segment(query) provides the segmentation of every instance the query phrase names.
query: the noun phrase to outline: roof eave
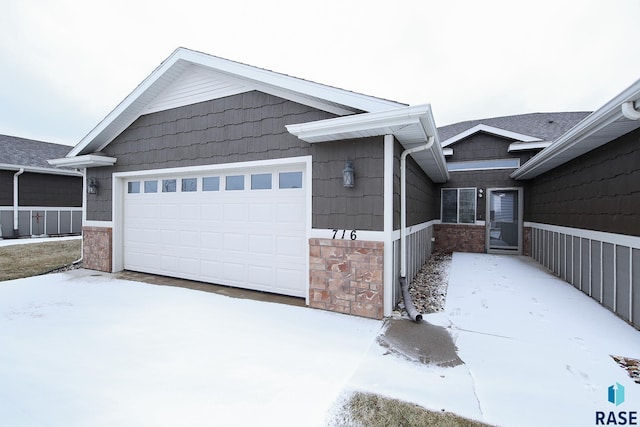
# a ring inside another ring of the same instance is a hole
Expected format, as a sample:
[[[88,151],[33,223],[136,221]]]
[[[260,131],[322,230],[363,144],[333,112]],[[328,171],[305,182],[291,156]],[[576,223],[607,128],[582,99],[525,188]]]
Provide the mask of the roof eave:
[[[85,155],[48,160],[48,163],[57,167],[67,167],[82,168],[111,166],[115,164],[118,158],[90,154],[92,155]]]
[[[286,125],[288,131],[302,140],[311,143],[386,135],[394,135],[405,149],[411,148],[427,142],[429,137],[433,136],[437,139],[429,151],[431,157],[428,162],[421,162],[418,154],[413,156],[427,175],[436,183],[446,182],[449,178],[445,159],[438,138],[434,120],[431,111],[430,104],[420,105],[379,112],[367,113],[312,122]]]
[[[212,68],[220,72],[290,92],[304,94],[334,104],[342,105],[346,108],[340,110],[344,115],[362,111],[379,111],[406,106],[396,102],[373,97],[332,87],[263,69],[183,48],[178,48],[145,79],[67,154],[68,158],[101,150],[140,116],[145,106],[172,80],[168,79],[158,83],[166,73],[171,78],[171,71],[175,72],[174,79],[188,66],[194,64]],[[326,108],[336,109],[335,105]]]
[[[550,146],[544,149],[510,175],[514,179],[529,179],[534,178],[579,156],[611,141],[623,135],[611,135],[605,140],[592,146],[576,149],[574,154],[560,161],[556,160],[558,156],[573,148],[593,135],[625,117],[622,111],[622,104],[633,101],[637,107],[640,102],[640,80],[638,80],[599,109],[592,113],[554,141]],[[640,121],[637,126],[640,127]]]
[[[82,176],[82,173],[74,170],[69,170],[52,168],[29,166],[10,164],[0,164],[0,170],[4,170],[15,171],[24,170],[24,172],[28,172],[35,173],[56,175],[75,176]]]

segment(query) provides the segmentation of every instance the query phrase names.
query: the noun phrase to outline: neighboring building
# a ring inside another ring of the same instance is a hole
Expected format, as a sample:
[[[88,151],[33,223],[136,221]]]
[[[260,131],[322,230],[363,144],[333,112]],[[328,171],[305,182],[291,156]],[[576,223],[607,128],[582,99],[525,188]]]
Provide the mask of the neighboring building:
[[[590,295],[599,298],[593,288],[603,282],[601,295],[608,293],[609,269],[614,268],[614,311],[637,325],[640,318],[638,226],[640,222],[637,137],[639,122],[621,116],[620,105],[640,98],[640,82],[596,112],[533,114],[472,121],[436,129],[429,105],[412,107],[307,81],[181,48],[173,53],[65,157],[50,161],[55,165],[86,169],[87,186],[94,194],[86,194],[86,219],[83,226],[85,267],[106,271],[133,270],[304,297],[312,307],[376,318],[390,315],[398,300],[400,276],[411,279],[433,250],[458,250],[532,255],[548,266],[564,265],[563,277],[570,281],[578,276],[565,274],[577,255],[574,245],[604,245],[591,253],[592,276],[600,272],[601,282],[591,279]],[[571,197],[588,194],[592,201],[574,206]],[[574,189],[577,177],[602,177]],[[603,236],[614,238],[612,252]],[[613,226],[606,221],[607,215],[617,215]],[[406,238],[406,251],[401,251],[401,237]],[[610,267],[609,254],[613,253],[615,267]],[[596,222],[579,217],[583,211]],[[609,307],[609,295],[599,300]],[[601,254],[601,264],[596,268],[597,254]],[[614,169],[616,180],[607,180]]]
[[[0,135],[0,237],[9,238],[42,235],[80,234],[82,225],[82,174],[75,170],[52,167],[46,160],[53,158],[63,156],[70,151],[71,147],[62,145],[3,135]]]

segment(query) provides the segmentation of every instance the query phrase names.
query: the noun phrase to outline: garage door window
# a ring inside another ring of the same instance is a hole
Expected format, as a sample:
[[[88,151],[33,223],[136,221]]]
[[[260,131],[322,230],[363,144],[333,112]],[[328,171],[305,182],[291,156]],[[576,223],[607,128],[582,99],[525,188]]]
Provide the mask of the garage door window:
[[[140,193],[140,182],[138,181],[134,181],[132,182],[128,182],[128,192],[129,194]]]
[[[197,191],[197,178],[183,178],[181,181],[181,191],[184,192],[193,192]]]
[[[279,189],[289,189],[302,188],[302,172],[280,172],[279,175]]]
[[[147,193],[157,193],[158,182],[155,180],[151,181],[144,181],[144,192]]]
[[[272,188],[272,174],[251,174],[251,190],[268,189]]]
[[[166,179],[162,181],[162,192],[176,192],[176,179]]]
[[[233,176],[227,176],[226,179],[225,190],[231,191],[236,190],[244,190],[244,175],[237,175]]]
[[[219,191],[220,179],[219,177],[204,177],[202,181],[202,190],[205,191]]]

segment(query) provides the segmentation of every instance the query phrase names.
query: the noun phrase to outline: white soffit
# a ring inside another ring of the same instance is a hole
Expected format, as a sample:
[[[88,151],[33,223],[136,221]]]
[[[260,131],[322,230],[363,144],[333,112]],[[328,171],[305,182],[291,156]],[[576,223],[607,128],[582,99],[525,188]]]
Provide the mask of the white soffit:
[[[503,129],[483,124],[479,124],[442,142],[442,147],[446,147],[455,143],[476,133],[481,132],[487,133],[505,138],[523,142],[537,142],[542,141],[542,139],[528,135],[510,131]]]
[[[640,109],[640,80],[637,81],[599,109],[588,116],[564,134],[559,137],[548,147],[537,154],[510,176],[515,179],[530,179],[561,165],[639,128],[640,128],[640,120],[631,120],[622,113],[622,105],[627,102],[633,102],[635,109]]]
[[[508,152],[526,151],[528,150],[543,149],[551,145],[552,141],[542,141],[538,142],[515,142],[510,144],[508,148]]]
[[[167,108],[180,104],[178,91],[185,90],[184,96],[188,97],[216,96],[224,93],[231,94],[251,90],[258,90],[338,114],[346,115],[366,111],[380,111],[406,106],[403,104],[328,86],[198,52],[183,48],[178,48],[137,87],[68,153],[68,157],[100,151],[141,115],[153,111],[160,111],[164,102]],[[191,69],[194,65],[215,72],[208,77],[216,76],[217,81],[200,81],[204,86],[197,87],[197,70]],[[203,90],[206,94],[189,93],[189,88],[181,85],[178,81],[184,74],[195,86],[190,90]]]
[[[48,160],[48,163],[57,167],[68,167],[81,168],[94,167],[111,166],[116,163],[117,159],[112,157],[96,155],[80,155],[82,156],[70,157]]]
[[[286,127],[289,132],[305,142],[314,143],[387,135],[394,135],[403,147],[407,149],[426,144],[430,136],[434,136],[436,140],[431,149],[415,153],[411,155],[428,176],[436,183],[446,182],[449,178],[443,153],[437,137],[437,132],[429,104],[396,109],[387,111],[367,113],[306,123],[287,125]]]

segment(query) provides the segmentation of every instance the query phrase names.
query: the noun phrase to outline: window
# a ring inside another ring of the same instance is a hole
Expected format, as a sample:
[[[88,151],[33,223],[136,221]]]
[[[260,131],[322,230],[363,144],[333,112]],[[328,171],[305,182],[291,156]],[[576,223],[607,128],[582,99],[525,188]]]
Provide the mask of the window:
[[[474,223],[476,215],[476,188],[461,188],[457,189],[442,189],[442,206],[441,221],[444,223]]]
[[[262,189],[272,189],[272,176],[269,172],[268,174],[251,174],[251,190]]]
[[[505,159],[479,160],[473,161],[447,162],[447,168],[449,172],[461,171],[480,170],[503,169],[514,169],[520,167],[520,158],[507,158]]]
[[[144,192],[147,193],[156,193],[158,190],[158,183],[155,179],[154,181],[144,181]]]
[[[205,191],[219,191],[220,179],[219,177],[204,177],[202,181],[202,190]]]
[[[176,179],[166,179],[162,181],[162,192],[176,192]]]
[[[226,176],[225,190],[244,190],[244,175],[238,175],[234,176]]]
[[[131,194],[136,193],[140,193],[140,182],[138,181],[134,181],[132,182],[128,182],[128,193]]]
[[[197,191],[197,178],[183,178],[181,181],[181,191],[184,192],[193,192]]]
[[[302,172],[280,172],[279,175],[279,189],[285,189],[302,188]]]

